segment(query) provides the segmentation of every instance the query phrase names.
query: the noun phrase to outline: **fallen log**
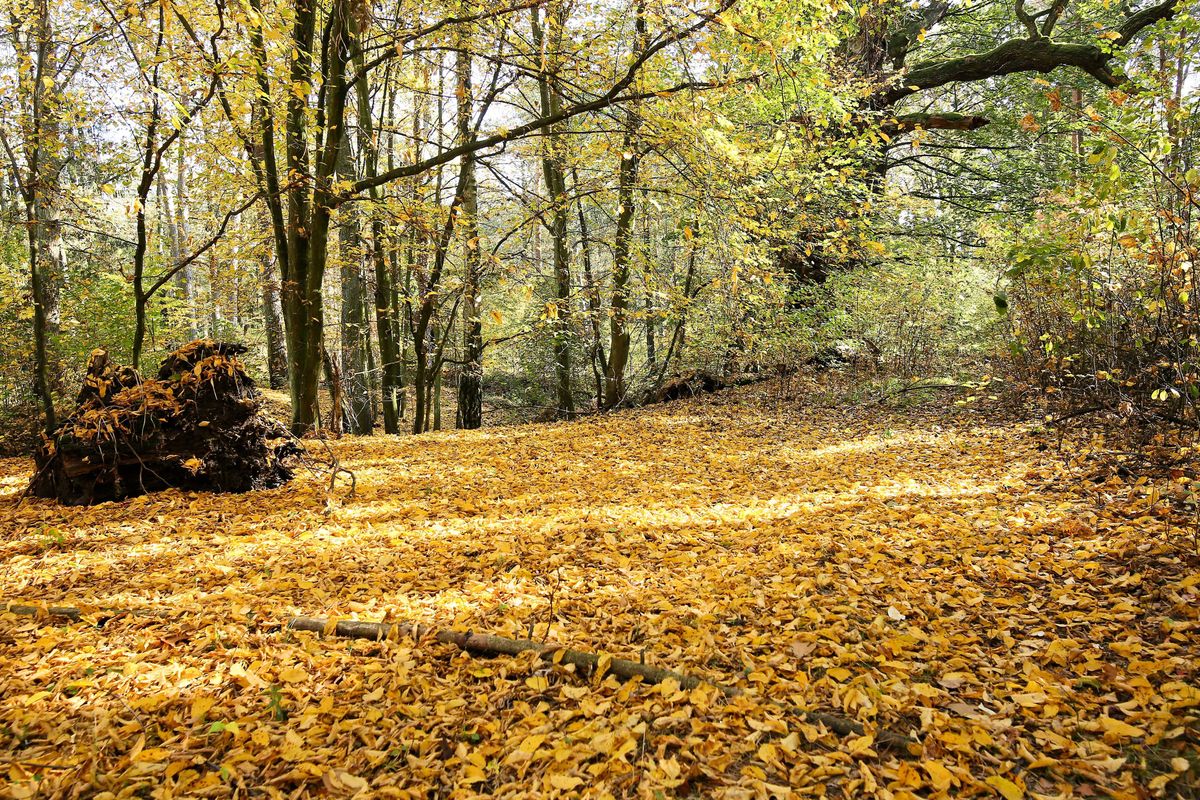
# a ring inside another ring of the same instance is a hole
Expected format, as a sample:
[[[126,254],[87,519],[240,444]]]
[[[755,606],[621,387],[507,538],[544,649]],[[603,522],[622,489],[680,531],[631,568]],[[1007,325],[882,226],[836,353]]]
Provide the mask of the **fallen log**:
[[[0,605],[0,611],[19,615],[37,617],[49,617],[64,618],[73,621],[79,621],[83,613],[78,608],[57,606],[43,607],[16,603]]]
[[[332,621],[320,618],[293,617],[285,629],[375,641],[432,637],[438,642],[456,647],[466,652],[489,656],[506,655],[514,656],[533,651],[543,660],[552,663],[573,665],[591,675],[602,669],[624,680],[639,678],[651,685],[674,679],[682,689],[690,690],[703,685],[711,686],[730,698],[747,696],[744,690],[671,670],[624,659],[549,644],[494,635],[440,629],[403,622],[381,623],[353,620]],[[815,724],[820,724],[841,736],[863,736],[866,732],[861,723],[843,716],[786,706],[768,701]],[[0,611],[32,617],[55,617],[78,622],[85,613],[78,608],[63,606],[40,606],[13,603],[0,605]],[[882,748],[906,757],[911,755],[910,746],[918,743],[908,736],[881,728],[874,735],[875,742]],[[99,609],[113,616],[122,613],[146,613],[117,609]]]
[[[625,680],[641,677],[646,683],[657,684],[674,679],[684,689],[692,689],[702,685],[712,686],[728,698],[745,696],[746,692],[740,688],[709,681],[690,675],[633,661],[576,650],[557,645],[492,635],[432,628],[406,623],[380,623],[352,620],[332,621],[320,618],[294,617],[287,625],[288,629],[344,637],[378,641],[431,636],[441,643],[454,646],[464,651],[484,655],[516,655],[533,650],[543,661],[572,665],[591,674],[603,667],[605,671]],[[785,707],[813,724],[821,724],[840,736],[864,736],[866,729],[858,722],[842,716],[791,707]],[[913,739],[892,731],[880,730],[875,733],[875,742],[884,748],[905,755],[909,754],[909,746],[916,743]]]
[[[0,603],[0,613],[8,613],[40,619],[62,619],[72,622],[80,622],[86,617],[94,616],[97,628],[116,618],[126,616],[160,618],[164,619],[179,615],[164,610],[154,609],[132,609],[109,607],[85,609],[67,606],[42,606],[19,603]]]

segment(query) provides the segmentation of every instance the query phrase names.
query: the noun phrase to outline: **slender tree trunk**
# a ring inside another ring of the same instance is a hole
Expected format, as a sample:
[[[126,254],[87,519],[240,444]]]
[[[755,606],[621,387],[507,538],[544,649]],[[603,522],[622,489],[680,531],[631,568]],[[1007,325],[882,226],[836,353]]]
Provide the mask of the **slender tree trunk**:
[[[176,263],[183,258],[184,243],[187,239],[186,210],[186,169],[185,142],[181,134],[177,152],[174,201],[171,228],[178,246],[178,255],[173,257]],[[199,332],[195,317],[195,285],[193,267],[189,264],[177,273],[176,282],[187,308],[188,334],[190,339],[199,338]]]
[[[556,412],[560,418],[569,418],[575,414],[572,386],[571,293],[567,231],[569,208],[562,163],[564,146],[561,124],[548,128],[542,160],[543,177],[548,197],[552,203],[550,227],[555,294],[553,322],[554,326],[554,345]],[[553,80],[554,58],[563,27],[562,4],[555,4],[550,12],[556,15],[551,21],[555,41],[547,42],[537,7],[531,9],[532,32],[535,45],[542,54],[545,66],[538,76],[540,110],[545,117],[561,112],[562,99]]]
[[[640,122],[635,109],[624,111],[625,124],[618,178],[618,204],[613,256],[613,291],[611,305],[609,354],[605,385],[605,408],[614,408],[625,400],[627,390],[625,372],[630,354],[630,333],[628,329],[630,298],[629,285],[633,227],[635,216],[635,193],[641,156],[638,131]],[[639,0],[635,22],[635,53],[640,53],[645,47],[646,26],[643,1]]]
[[[462,218],[460,222],[462,232],[464,271],[462,297],[463,361],[458,382],[456,424],[461,429],[475,429],[482,426],[482,359],[483,353],[480,292],[481,266],[479,231],[477,222],[478,206],[474,154],[464,155],[460,178],[465,184],[462,188]],[[467,44],[460,44],[457,60],[458,85],[457,90],[457,124],[459,141],[465,143],[473,137],[472,60]]]
[[[135,309],[135,326],[132,344],[132,367],[139,369],[146,331],[147,307],[150,298],[145,288],[145,265],[148,243],[146,208],[160,163],[156,156],[158,148],[157,135],[161,112],[159,88],[159,67],[157,60],[161,51],[165,34],[165,10],[161,5],[158,10],[158,28],[154,54],[155,64],[148,78],[151,90],[151,106],[145,134],[141,174],[136,192],[135,221],[135,246],[133,260],[133,289]]]
[[[636,151],[636,123],[632,112],[628,112],[618,182],[618,204],[613,261],[613,289],[611,305],[609,353],[605,384],[605,407],[611,409],[623,402],[626,396],[625,373],[630,354],[630,333],[628,329],[628,320],[630,301],[630,272],[632,233],[635,209],[634,200],[640,157]]]
[[[654,318],[655,311],[652,293],[646,284],[644,298],[646,349],[647,365],[652,370],[657,360],[656,347],[656,326]]]
[[[572,180],[576,196],[580,234],[583,273],[591,337],[589,352],[589,361],[592,371],[595,390],[595,401],[597,410],[603,406],[603,385],[604,375],[607,370],[607,362],[601,337],[601,307],[599,287],[593,273],[590,236],[577,171],[572,169]]]
[[[412,237],[410,237],[405,256],[405,263],[403,271],[403,296],[399,286],[394,287],[392,302],[392,307],[398,326],[399,356],[399,366],[397,388],[399,399],[398,417],[402,420],[406,419],[408,411],[408,388],[410,371],[409,366],[412,362],[410,351],[412,324],[412,308],[410,300],[413,287],[413,265]],[[395,278],[400,276],[399,264],[400,254],[397,249],[392,254]]]
[[[424,344],[414,341],[414,362],[413,382],[414,400],[412,433],[417,434],[425,432],[427,428],[426,415],[426,399],[427,395],[425,383],[428,372],[427,353]]]
[[[676,371],[680,368],[686,333],[686,324],[691,302],[697,290],[693,288],[694,285],[697,247],[693,228],[687,226],[684,235],[688,243],[687,263],[683,288],[683,302],[667,350],[648,394],[654,395],[661,386],[673,359],[674,359]]]
[[[48,255],[48,243],[54,239],[53,220],[62,144],[58,118],[56,87],[56,62],[49,6],[47,0],[38,0],[31,10],[37,15],[26,42],[21,42],[18,19],[12,19],[12,37],[18,60],[18,98],[28,126],[24,139],[25,166],[23,179],[17,182],[23,198],[26,220],[30,283],[33,308],[32,330],[34,342],[34,388],[42,409],[42,429],[49,436],[57,427],[49,362],[49,337],[53,324],[55,303],[46,273],[53,269],[54,258]],[[14,153],[5,148],[12,159],[12,171],[15,181],[21,170]]]
[[[443,378],[440,363],[434,371],[432,399],[431,403],[432,407],[432,430],[437,431],[442,429],[442,400]]]
[[[349,432],[356,435],[369,435],[374,427],[367,377],[367,349],[365,307],[365,288],[363,274],[363,245],[360,224],[360,216],[356,208],[347,206],[338,227],[341,270],[341,382],[346,406],[346,421]],[[353,180],[354,173],[349,146],[340,148],[338,174],[344,180]]]
[[[270,388],[278,390],[287,386],[287,354],[284,338],[279,286],[274,261],[269,248],[263,247],[260,256],[260,274],[261,298],[266,342],[268,377]]]
[[[326,428],[335,438],[339,438],[345,431],[345,399],[342,389],[342,381],[337,365],[327,351],[322,347],[322,367],[330,396],[329,415]]]
[[[399,327],[396,318],[397,310],[392,265],[389,261],[383,221],[379,204],[378,189],[372,188],[369,193],[372,202],[370,255],[374,273],[374,300],[376,332],[380,356],[380,389],[382,397],[382,412],[384,433],[399,434],[399,396],[403,391],[402,357],[398,340]],[[374,135],[374,122],[370,107],[363,56],[360,51],[355,58],[356,71],[363,76],[355,88],[356,93],[360,156],[365,177],[373,177],[378,173],[379,144]],[[395,94],[385,85],[384,113],[390,111]]]
[[[44,203],[39,216],[38,229],[42,256],[43,290],[47,331],[55,336],[61,328],[61,299],[67,273],[67,250],[62,233],[61,212],[52,192],[43,197]],[[57,177],[61,165],[54,165],[49,171]],[[57,128],[57,121],[51,119],[51,128]],[[56,131],[47,134],[52,137],[58,135]]]
[[[156,177],[156,193],[158,205],[158,221],[159,253],[166,263],[179,263],[182,259],[182,248],[178,229],[173,211],[174,205],[168,191],[164,172],[159,170]],[[179,297],[188,309],[192,308],[190,300],[180,286]],[[196,338],[189,335],[189,339]],[[177,280],[177,286],[181,283]]]
[[[38,233],[35,224],[28,227],[28,240],[31,286],[34,307],[33,326],[35,353],[35,378],[36,390],[42,404],[44,421],[44,429],[47,434],[52,433],[57,426],[48,368],[47,323],[45,308],[45,290],[40,267],[41,258]],[[27,209],[30,219],[36,220],[36,200],[29,203]]]

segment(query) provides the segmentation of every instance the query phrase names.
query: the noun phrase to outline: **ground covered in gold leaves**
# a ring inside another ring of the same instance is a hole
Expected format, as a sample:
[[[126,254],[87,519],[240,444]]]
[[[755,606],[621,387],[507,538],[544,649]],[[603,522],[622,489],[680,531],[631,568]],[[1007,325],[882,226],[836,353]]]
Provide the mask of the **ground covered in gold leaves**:
[[[32,465],[0,461],[0,600],[96,609],[78,623],[0,613],[0,793],[15,796],[377,796],[850,797],[1195,797],[1200,767],[1200,568],[1187,527],[1169,517],[1154,488],[1127,478],[1087,479],[1028,425],[990,423],[967,414],[937,419],[779,408],[751,392],[573,423],[344,441],[333,446],[357,478],[357,497],[305,473],[286,488],[237,496],[169,493],[81,509],[16,498]],[[746,698],[583,676],[532,658],[479,659],[430,640],[365,642],[281,631],[279,625],[293,615],[409,621],[553,642],[670,668],[748,689]],[[865,723],[867,736],[840,737],[795,715],[795,707],[843,714]],[[871,734],[884,727],[919,741],[910,754],[882,750]]]

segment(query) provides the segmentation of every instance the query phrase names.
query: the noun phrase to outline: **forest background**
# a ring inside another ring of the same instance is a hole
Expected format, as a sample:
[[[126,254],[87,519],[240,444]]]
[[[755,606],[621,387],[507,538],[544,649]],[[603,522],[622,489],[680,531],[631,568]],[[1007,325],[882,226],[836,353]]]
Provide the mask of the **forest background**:
[[[1195,59],[1200,37],[1188,3],[784,0],[666,3],[653,0],[373,3],[358,0],[150,2],[6,0],[0,43],[0,424],[6,450],[23,453],[68,408],[90,350],[104,345],[116,361],[148,369],[178,345],[201,336],[249,344],[248,363],[297,431],[398,432],[559,417],[641,403],[678,375],[738,376],[837,365],[896,389],[922,381],[977,386],[1058,405],[1061,414],[1095,410],[1157,423],[1196,422],[1197,384]]]

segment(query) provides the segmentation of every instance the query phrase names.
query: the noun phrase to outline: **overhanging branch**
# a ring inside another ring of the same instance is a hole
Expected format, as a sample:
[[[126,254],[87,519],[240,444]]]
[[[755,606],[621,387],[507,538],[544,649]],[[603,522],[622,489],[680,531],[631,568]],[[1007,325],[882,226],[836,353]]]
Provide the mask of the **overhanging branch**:
[[[933,60],[918,64],[896,78],[896,83],[878,95],[883,105],[890,105],[916,93],[954,83],[977,81],[1009,74],[1024,72],[1048,73],[1060,67],[1074,67],[1090,75],[1106,86],[1115,87],[1124,82],[1124,76],[1110,66],[1116,52],[1127,46],[1144,30],[1175,15],[1179,0],[1165,0],[1128,16],[1114,31],[1116,35],[1109,44],[1064,42],[1047,38],[1034,25],[1031,38],[1007,40],[989,51],[952,58]],[[1050,31],[1062,8],[1055,2],[1047,16],[1045,29]]]
[[[929,113],[916,113],[901,115],[882,124],[883,131],[891,135],[912,131],[919,128],[948,130],[973,131],[990,124],[990,119],[981,116],[949,112],[941,113],[931,112]]]

